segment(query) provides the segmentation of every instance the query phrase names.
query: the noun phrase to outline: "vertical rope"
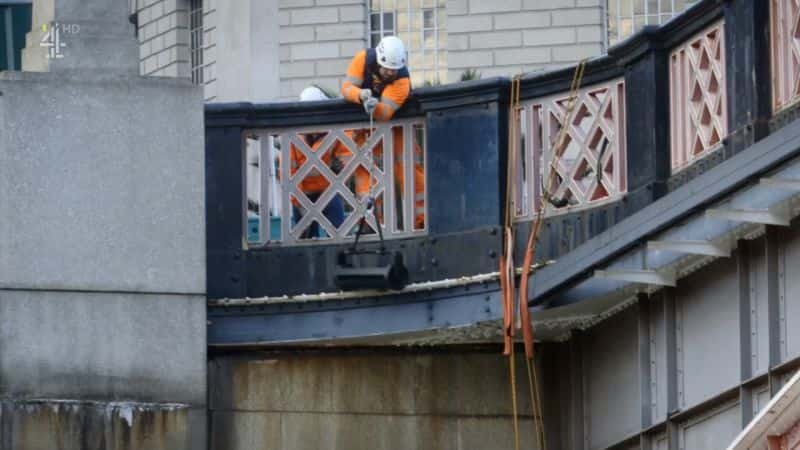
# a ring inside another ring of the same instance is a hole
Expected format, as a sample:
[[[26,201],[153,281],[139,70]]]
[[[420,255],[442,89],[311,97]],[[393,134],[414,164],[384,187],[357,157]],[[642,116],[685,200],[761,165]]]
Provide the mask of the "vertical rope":
[[[504,312],[504,354],[509,356],[509,370],[515,450],[520,448],[518,409],[516,394],[516,376],[514,339],[515,325],[514,320],[516,309],[520,309],[525,346],[526,365],[534,420],[534,430],[540,449],[546,450],[546,440],[536,367],[533,361],[533,330],[527,303],[527,285],[546,206],[552,195],[548,190],[550,178],[563,151],[568,127],[572,120],[579,89],[584,73],[586,60],[582,60],[576,68],[570,87],[570,95],[561,128],[552,148],[552,155],[542,189],[543,197],[527,242],[519,293],[517,298],[514,284],[516,272],[513,255],[514,242],[513,227],[514,212],[512,206],[514,202],[516,185],[515,181],[518,144],[520,100],[520,75],[513,76],[511,88],[509,128],[509,140],[505,197],[503,254],[500,260],[500,281]]]
[[[512,78],[511,91],[508,152],[504,220],[504,232],[503,253],[500,263],[500,272],[501,286],[504,310],[504,354],[509,356],[509,375],[511,387],[512,416],[514,433],[515,450],[519,450],[520,446],[518,411],[516,393],[516,376],[514,342],[514,333],[515,327],[514,320],[516,307],[515,302],[515,266],[513,256],[514,239],[513,232],[513,220],[514,214],[512,206],[515,190],[514,176],[516,172],[516,158],[518,143],[518,122],[517,117],[519,109],[520,77],[517,75]]]
[[[520,450],[519,425],[516,392],[516,383],[515,354],[513,342],[512,343],[509,358],[509,364],[511,387],[512,410],[513,416],[513,424],[514,434],[515,450]]]
[[[570,122],[572,122],[579,89],[584,75],[586,60],[582,60],[576,68],[570,87],[570,94],[562,125],[551,151],[552,155],[542,188],[542,194],[543,198],[536,213],[536,218],[528,238],[523,265],[519,292],[522,311],[528,312],[527,300],[528,284],[531,268],[534,261],[538,239],[546,209],[552,195],[549,191],[550,178],[564,150],[564,144]],[[533,361],[533,329],[531,319],[525,314],[523,333],[530,333],[530,337],[526,336],[526,363],[528,371],[528,379],[534,418],[535,432],[541,449],[546,449],[546,439],[536,365]]]

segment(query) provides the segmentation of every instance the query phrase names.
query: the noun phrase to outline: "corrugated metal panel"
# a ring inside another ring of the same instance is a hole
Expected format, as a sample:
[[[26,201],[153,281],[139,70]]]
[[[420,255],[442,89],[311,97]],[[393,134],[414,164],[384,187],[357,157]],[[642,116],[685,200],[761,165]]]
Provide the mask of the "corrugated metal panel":
[[[591,448],[603,448],[637,432],[640,430],[640,396],[639,392],[637,319],[635,307],[602,324],[593,330],[586,341],[586,354],[589,365],[583,372],[588,379],[589,426],[591,443]]]
[[[755,416],[767,405],[770,400],[770,392],[768,386],[764,386],[763,389],[754,392],[753,412],[753,416]]]
[[[785,272],[783,279],[785,283],[784,288],[785,311],[783,315],[785,319],[784,325],[787,353],[787,359],[800,356],[800,263],[800,229],[796,227],[785,234],[785,238],[783,246],[786,264],[784,264]]]
[[[726,409],[716,411],[698,420],[687,423],[682,429],[679,448],[682,450],[721,449],[726,447],[736,436],[740,430],[738,408],[738,404],[730,406]]]
[[[679,283],[677,293],[679,314],[682,330],[678,330],[682,343],[682,350],[679,354],[683,365],[683,386],[684,398],[681,406],[686,407],[696,404],[729,388],[738,384],[740,371],[739,362],[739,348],[737,284],[735,263],[729,259],[716,261],[705,270],[694,275]],[[720,448],[718,447],[690,447],[694,448]]]
[[[655,383],[655,388],[656,396],[650,400],[655,403],[655,417],[653,417],[653,423],[665,420],[667,413],[667,353],[664,305],[663,297],[659,295],[651,298],[650,316],[651,337],[655,351],[650,355],[653,362],[651,365],[651,383]]]
[[[769,329],[767,291],[767,276],[764,238],[752,242],[747,246],[749,253],[749,278],[751,326],[752,352],[751,358],[752,364],[752,375],[766,374],[769,363]]]

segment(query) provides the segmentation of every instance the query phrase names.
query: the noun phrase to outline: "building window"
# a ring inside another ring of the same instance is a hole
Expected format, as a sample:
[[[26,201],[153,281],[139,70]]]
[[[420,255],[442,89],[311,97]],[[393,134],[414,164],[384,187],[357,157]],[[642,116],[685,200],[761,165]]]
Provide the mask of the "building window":
[[[408,66],[414,88],[429,84],[445,83],[447,75],[447,36],[445,24],[446,16],[446,0],[370,0],[370,46],[375,47],[381,38],[388,35],[395,35],[405,42],[408,53]]]
[[[5,70],[21,70],[21,51],[25,46],[25,34],[31,30],[32,13],[30,4],[23,4],[20,2],[14,2],[11,4],[5,4],[0,0],[0,71]]]
[[[632,35],[646,25],[660,25],[666,22],[698,1],[699,0],[608,0],[607,8],[608,14],[608,39],[609,45],[613,45],[622,40]]]
[[[204,84],[203,70],[204,68],[203,60],[204,40],[203,15],[202,0],[190,0],[189,10],[190,40],[191,75],[192,83],[199,85]]]
[[[389,35],[393,35],[396,33],[395,18],[394,12],[378,12],[370,14],[370,25],[371,29],[370,40],[370,46],[374,47],[378,44],[382,37]]]

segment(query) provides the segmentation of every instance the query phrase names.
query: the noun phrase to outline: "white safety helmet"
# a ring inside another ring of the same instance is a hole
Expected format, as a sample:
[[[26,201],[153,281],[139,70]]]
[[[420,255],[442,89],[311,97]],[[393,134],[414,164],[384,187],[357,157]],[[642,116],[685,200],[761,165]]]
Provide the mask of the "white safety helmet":
[[[316,101],[329,99],[329,97],[319,88],[315,86],[309,86],[302,91],[300,95],[300,101]]]
[[[398,70],[402,69],[406,64],[406,50],[402,41],[395,36],[384,36],[377,46],[376,49],[378,64],[386,69]]]

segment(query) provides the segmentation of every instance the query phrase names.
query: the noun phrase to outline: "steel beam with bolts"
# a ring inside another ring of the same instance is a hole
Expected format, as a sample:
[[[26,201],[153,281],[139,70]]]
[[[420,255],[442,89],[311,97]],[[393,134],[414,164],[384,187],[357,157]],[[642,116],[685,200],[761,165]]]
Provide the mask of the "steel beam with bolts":
[[[665,270],[660,271],[639,269],[609,269],[605,270],[596,270],[593,275],[598,278],[603,278],[634,283],[638,283],[661,286],[668,286],[672,287],[676,286],[676,275],[673,271]]]
[[[769,225],[789,226],[790,217],[781,211],[773,210],[738,209],[708,209],[706,212],[706,218],[726,220],[737,222],[755,223]]]
[[[760,181],[760,185],[764,187],[796,192],[800,192],[800,179],[792,179],[770,178],[762,178]]]
[[[730,257],[731,251],[731,246],[726,244],[695,240],[687,240],[683,241],[648,241],[647,248],[651,250],[666,251],[696,255],[701,255],[723,257]]]

